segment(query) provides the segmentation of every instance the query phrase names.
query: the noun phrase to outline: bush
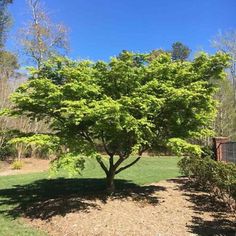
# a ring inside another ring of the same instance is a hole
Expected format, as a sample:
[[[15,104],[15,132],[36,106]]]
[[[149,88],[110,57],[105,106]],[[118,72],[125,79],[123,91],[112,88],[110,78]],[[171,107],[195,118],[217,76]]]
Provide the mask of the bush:
[[[12,155],[13,152],[12,151],[11,147],[8,145],[4,145],[6,146],[2,146],[0,149],[0,160],[4,160],[8,157]]]
[[[202,152],[201,157],[206,158],[204,157],[209,157],[213,159],[215,159],[215,154],[212,147],[210,146],[204,146],[200,149],[202,149]]]
[[[186,157],[179,162],[180,171],[186,176],[190,178],[197,184],[201,187],[210,190],[216,197],[221,199],[228,204],[231,208],[235,208],[236,204],[236,165],[232,163],[217,162],[208,157],[206,158],[195,157],[190,158]]]
[[[12,169],[17,170],[22,169],[23,165],[23,162],[18,160],[15,160],[12,164]]]

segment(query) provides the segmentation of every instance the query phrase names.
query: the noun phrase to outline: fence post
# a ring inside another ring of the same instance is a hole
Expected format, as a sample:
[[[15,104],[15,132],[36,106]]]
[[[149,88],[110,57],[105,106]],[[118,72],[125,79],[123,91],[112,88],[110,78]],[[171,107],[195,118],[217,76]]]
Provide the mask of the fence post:
[[[228,142],[229,142],[229,138],[227,137],[216,137],[214,138],[213,139],[213,148],[215,155],[216,161],[221,161],[222,159],[222,146],[221,144]]]

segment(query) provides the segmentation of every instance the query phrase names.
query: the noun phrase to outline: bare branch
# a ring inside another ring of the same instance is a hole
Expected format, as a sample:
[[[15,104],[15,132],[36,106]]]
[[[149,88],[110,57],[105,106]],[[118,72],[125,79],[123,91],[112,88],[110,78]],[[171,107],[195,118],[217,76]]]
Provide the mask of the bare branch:
[[[43,62],[47,60],[53,55],[58,55],[62,53],[68,53],[68,39],[67,35],[68,31],[64,25],[60,24],[56,24],[51,21],[49,15],[43,6],[41,0],[28,0],[28,4],[30,11],[31,18],[30,22],[26,24],[27,25],[20,30],[20,36],[19,34],[20,44],[22,45],[24,53],[34,62],[38,69],[41,67]]]

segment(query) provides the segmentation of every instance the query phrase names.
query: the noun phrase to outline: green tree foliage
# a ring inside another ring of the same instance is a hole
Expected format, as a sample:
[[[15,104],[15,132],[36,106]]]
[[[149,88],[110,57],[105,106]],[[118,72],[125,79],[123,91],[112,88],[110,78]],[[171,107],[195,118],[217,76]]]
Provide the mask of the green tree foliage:
[[[20,160],[21,158],[25,153],[25,152],[29,150],[29,149],[40,150],[44,149],[48,154],[50,154],[56,151],[59,147],[59,139],[58,137],[44,134],[34,134],[36,135],[17,137],[15,137],[9,140],[8,143],[13,146],[16,150],[17,154],[17,159]]]
[[[170,139],[169,140],[168,146],[172,151],[172,152],[179,156],[186,154],[197,156],[201,156],[202,152],[202,150],[200,146],[195,144],[188,143],[188,142],[182,139],[178,138],[172,138]]]
[[[189,48],[189,47],[186,46],[180,42],[176,42],[172,44],[172,51],[171,49],[172,59],[174,60],[178,60],[183,61],[187,59],[188,58],[191,51]]]
[[[114,190],[114,176],[137,162],[141,157],[142,153],[157,143],[165,145],[173,138],[178,138],[184,140],[195,138],[211,133],[210,124],[214,120],[216,103],[213,97],[215,86],[209,81],[225,78],[224,68],[227,66],[228,56],[220,52],[213,56],[202,54],[191,62],[173,61],[169,54],[161,54],[150,61],[150,54],[137,54],[125,51],[108,62],[99,61],[95,63],[88,61],[74,61],[64,58],[56,58],[47,62],[40,70],[32,70],[32,76],[29,81],[20,87],[12,97],[15,106],[13,112],[15,114],[25,114],[32,119],[50,119],[53,133],[58,136],[71,153],[79,151],[81,154],[95,156],[97,160],[107,177],[108,190]],[[109,161],[109,166],[105,165],[99,153],[101,143]],[[137,155],[137,159],[126,165],[122,163],[132,155]]]
[[[149,58],[147,58],[151,61],[155,59],[157,57],[158,57],[163,54],[169,54],[170,56],[170,52],[166,51],[165,51],[162,49],[155,49],[157,50],[152,50],[150,54],[149,53]]]

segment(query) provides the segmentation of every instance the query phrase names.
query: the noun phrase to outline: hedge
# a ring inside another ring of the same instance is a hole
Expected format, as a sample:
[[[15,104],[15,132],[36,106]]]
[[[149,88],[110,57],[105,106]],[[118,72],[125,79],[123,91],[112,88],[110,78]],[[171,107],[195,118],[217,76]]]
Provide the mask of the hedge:
[[[232,209],[236,210],[236,165],[233,163],[229,163],[217,162],[209,157],[205,158],[195,157],[186,157],[181,159],[179,163],[180,170],[184,175],[188,177],[201,187],[205,188],[217,198],[222,200]]]

